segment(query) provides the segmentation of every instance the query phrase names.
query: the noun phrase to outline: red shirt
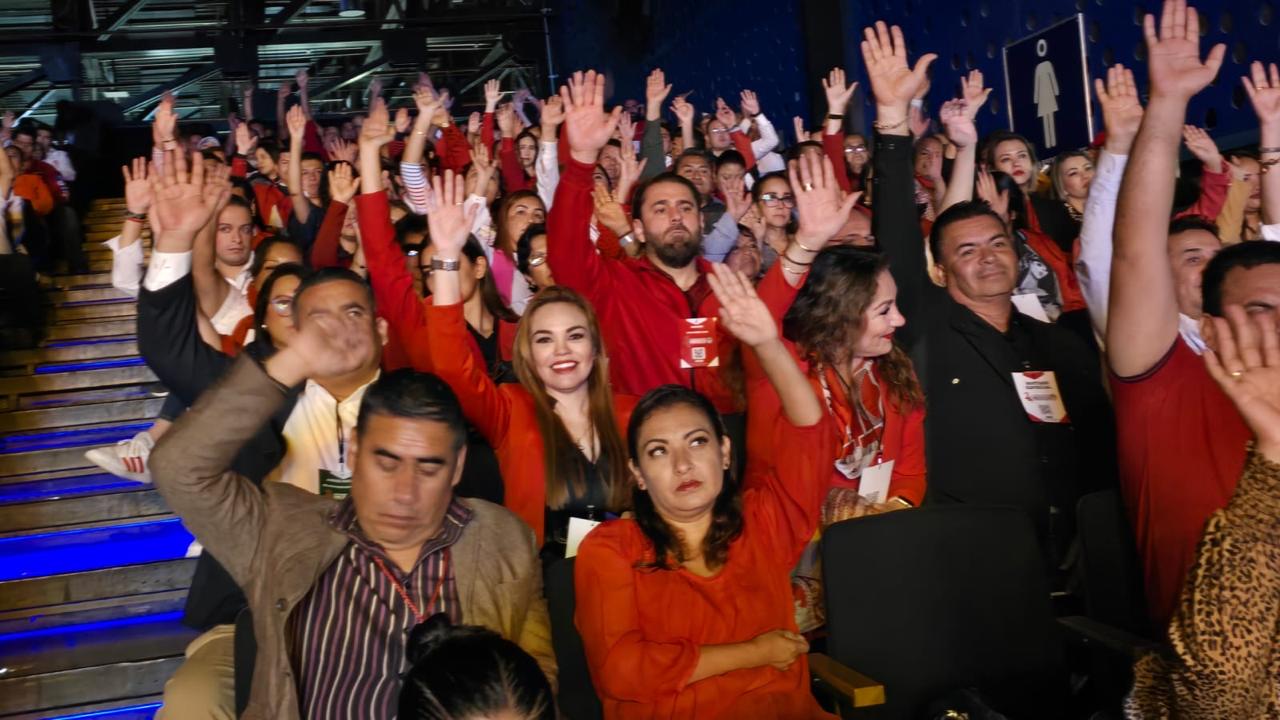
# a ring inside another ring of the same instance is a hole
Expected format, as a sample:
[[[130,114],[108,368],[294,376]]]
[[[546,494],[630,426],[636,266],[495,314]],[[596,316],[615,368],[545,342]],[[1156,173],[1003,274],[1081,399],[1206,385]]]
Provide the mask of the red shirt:
[[[1116,418],[1120,482],[1143,565],[1147,600],[1153,620],[1163,628],[1175,608],[1184,576],[1193,562],[1205,522],[1213,512],[1226,506],[1244,466],[1246,446],[1252,436],[1234,406],[1210,377],[1202,361],[1179,337],[1165,358],[1147,373],[1133,378],[1111,377]]]
[[[593,166],[570,159],[561,177],[547,221],[547,259],[557,282],[584,295],[596,308],[609,356],[612,381],[616,391],[637,396],[664,384],[679,384],[707,395],[721,412],[737,412],[737,400],[721,379],[719,367],[683,368],[679,367],[685,318],[718,316],[719,305],[704,279],[711,265],[700,257],[695,260],[700,273],[699,280],[687,293],[647,259],[610,259],[602,257],[589,238],[588,228],[593,211]],[[734,348],[734,340],[723,331],[719,335],[719,356],[723,362]]]
[[[782,456],[774,467],[751,471],[763,473],[743,494],[743,530],[730,546],[727,563],[712,577],[698,576],[684,569],[648,570],[635,565],[653,559],[653,547],[633,519],[611,521],[593,530],[582,542],[575,566],[576,606],[575,617],[596,691],[609,720],[750,718],[754,720],[796,720],[834,717],[822,711],[811,694],[806,654],[800,655],[786,672],[768,666],[737,670],[689,683],[703,645],[739,643],[776,629],[797,630],[789,576],[799,556],[813,535],[827,490],[827,459],[833,452],[833,435],[826,419],[812,427],[796,428],[778,414],[774,427]]]

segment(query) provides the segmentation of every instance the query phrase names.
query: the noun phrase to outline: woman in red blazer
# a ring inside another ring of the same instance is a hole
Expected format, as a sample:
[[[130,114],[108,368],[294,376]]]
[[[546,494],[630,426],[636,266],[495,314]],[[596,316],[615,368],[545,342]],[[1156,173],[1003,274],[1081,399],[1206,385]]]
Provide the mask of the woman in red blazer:
[[[799,291],[788,283],[782,268],[774,268],[762,279],[758,292],[783,327],[783,333],[833,423],[837,441],[831,463],[830,485],[818,532],[832,523],[856,517],[913,507],[923,501],[926,483],[923,395],[909,357],[893,343],[893,333],[906,322],[896,307],[896,287],[883,255],[850,246],[832,246],[817,253]],[[778,397],[749,355],[745,363],[750,408],[763,410],[764,418],[748,418],[748,462],[774,462],[778,444],[764,419],[778,407]],[[801,560],[794,575],[798,624],[803,632],[814,630],[824,623],[816,538]],[[889,480],[887,489],[870,487],[885,476]]]
[[[471,224],[470,213],[459,203],[464,196],[463,179],[446,170],[444,180],[433,178],[433,197],[428,203],[428,222],[435,253],[431,272],[434,302],[427,309],[433,371],[455,389],[466,415],[495,449],[504,482],[504,504],[534,528],[546,563],[564,556],[570,517],[604,520],[604,513],[626,510],[630,492],[623,435],[635,398],[612,394],[599,326],[590,304],[580,295],[563,287],[548,287],[531,300],[517,329],[512,358],[519,384],[495,384],[467,346],[460,274],[456,262],[462,259]]]

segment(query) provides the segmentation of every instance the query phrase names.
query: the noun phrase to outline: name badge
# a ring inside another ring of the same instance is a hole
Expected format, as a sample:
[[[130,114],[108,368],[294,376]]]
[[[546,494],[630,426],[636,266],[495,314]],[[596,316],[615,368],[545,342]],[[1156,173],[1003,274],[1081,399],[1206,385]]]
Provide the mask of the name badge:
[[[598,521],[594,521],[576,517],[570,517],[568,527],[566,543],[565,557],[570,558],[575,557],[578,551],[579,546],[582,541],[590,531],[601,523]]]
[[[887,498],[895,460],[889,460],[878,464],[864,468],[861,475],[858,492],[868,503],[882,503]]]
[[[350,494],[351,486],[351,474],[349,470],[333,471],[321,468],[319,472],[319,491],[321,495],[329,496],[339,500],[345,499]]]
[[[1017,393],[1027,415],[1033,422],[1044,423],[1069,423],[1069,418],[1053,371],[1028,371],[1012,373]]]
[[[680,368],[717,367],[719,364],[717,340],[717,318],[686,318],[682,329]]]

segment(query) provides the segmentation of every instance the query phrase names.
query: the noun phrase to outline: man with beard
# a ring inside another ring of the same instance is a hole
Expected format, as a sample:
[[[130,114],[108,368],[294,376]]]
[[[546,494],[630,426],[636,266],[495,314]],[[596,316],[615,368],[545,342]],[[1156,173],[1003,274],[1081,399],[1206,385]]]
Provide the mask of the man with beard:
[[[547,261],[558,282],[583,294],[592,302],[603,326],[614,386],[618,392],[640,395],[663,384],[678,384],[698,390],[713,400],[721,412],[734,412],[733,398],[721,381],[719,366],[690,361],[685,351],[703,337],[689,331],[689,318],[715,318],[719,307],[705,279],[711,265],[700,256],[703,243],[698,191],[687,178],[666,172],[639,185],[634,196],[632,230],[622,242],[643,242],[643,252],[638,258],[613,259],[602,257],[592,245],[588,230],[594,208],[592,171],[602,147],[608,143],[622,110],[607,114],[603,110],[604,78],[591,71],[576,74],[562,91],[570,153],[547,218]],[[722,359],[732,347],[732,338],[723,337],[714,342]]]

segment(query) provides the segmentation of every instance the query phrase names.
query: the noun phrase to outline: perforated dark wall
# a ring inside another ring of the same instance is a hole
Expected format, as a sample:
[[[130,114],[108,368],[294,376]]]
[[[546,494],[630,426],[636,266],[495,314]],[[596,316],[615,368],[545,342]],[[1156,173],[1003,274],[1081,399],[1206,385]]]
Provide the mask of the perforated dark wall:
[[[939,54],[929,101],[933,108],[958,92],[959,77],[971,68],[981,69],[996,90],[979,129],[985,133],[1007,125],[1001,56],[1003,45],[1079,12],[1085,15],[1088,69],[1095,78],[1111,63],[1120,62],[1135,70],[1141,93],[1146,91],[1145,49],[1141,26],[1143,14],[1160,10],[1158,0],[846,0],[846,36],[853,51],[864,26],[877,18],[903,25],[913,57],[928,50]],[[1256,136],[1256,120],[1239,81],[1251,60],[1280,61],[1280,21],[1275,0],[1191,0],[1201,13],[1205,52],[1212,43],[1227,43],[1227,57],[1216,83],[1192,101],[1187,121],[1207,128],[1225,147],[1250,141]]]

